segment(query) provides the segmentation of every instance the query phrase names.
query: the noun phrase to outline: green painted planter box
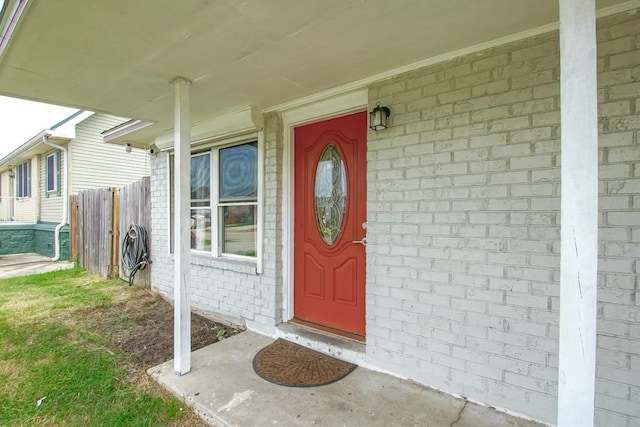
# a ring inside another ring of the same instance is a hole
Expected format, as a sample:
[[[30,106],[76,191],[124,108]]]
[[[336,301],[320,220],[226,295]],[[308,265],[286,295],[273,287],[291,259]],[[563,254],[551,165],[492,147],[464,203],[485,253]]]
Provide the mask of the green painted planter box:
[[[41,222],[36,224],[0,224],[0,255],[26,253],[37,253],[44,256],[53,257],[55,253],[55,240],[54,242],[55,229],[58,224],[49,222]],[[69,227],[66,225],[60,229],[60,260],[69,260]]]

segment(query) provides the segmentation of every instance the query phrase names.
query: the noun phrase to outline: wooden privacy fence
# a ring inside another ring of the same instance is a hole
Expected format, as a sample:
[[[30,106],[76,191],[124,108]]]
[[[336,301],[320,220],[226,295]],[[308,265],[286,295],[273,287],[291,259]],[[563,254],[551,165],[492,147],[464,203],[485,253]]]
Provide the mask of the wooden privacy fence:
[[[129,271],[123,268],[122,263],[122,254],[120,254],[120,249],[122,245],[122,241],[128,230],[130,224],[135,223],[144,227],[149,238],[151,235],[151,210],[150,187],[150,177],[145,177],[137,182],[120,188],[119,207],[118,235],[116,241],[116,249],[119,255],[117,258],[118,264],[119,277],[124,279],[128,278]],[[134,277],[134,284],[139,284],[147,286],[151,286],[151,278],[150,274],[151,266],[150,264],[146,268],[137,272]],[[150,261],[150,238],[147,241],[147,250]]]
[[[71,256],[77,257],[79,265],[91,272],[106,277],[119,277],[127,280],[129,271],[123,268],[121,251],[122,241],[128,230],[131,223],[142,225],[150,237],[150,178],[146,177],[130,185],[119,188],[114,187],[81,191],[78,196],[73,196],[70,203],[72,209],[70,226]],[[150,266],[143,270],[138,270],[133,283],[150,286]]]

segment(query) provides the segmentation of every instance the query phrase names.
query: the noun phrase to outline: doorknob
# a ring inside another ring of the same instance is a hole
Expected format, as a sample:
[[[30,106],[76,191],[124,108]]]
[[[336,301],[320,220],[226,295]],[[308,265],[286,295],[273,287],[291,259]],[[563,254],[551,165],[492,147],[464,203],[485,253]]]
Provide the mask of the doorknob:
[[[363,240],[358,240],[352,241],[352,243],[363,244],[361,245],[365,246],[367,245],[367,241],[365,236],[364,238],[361,239]]]

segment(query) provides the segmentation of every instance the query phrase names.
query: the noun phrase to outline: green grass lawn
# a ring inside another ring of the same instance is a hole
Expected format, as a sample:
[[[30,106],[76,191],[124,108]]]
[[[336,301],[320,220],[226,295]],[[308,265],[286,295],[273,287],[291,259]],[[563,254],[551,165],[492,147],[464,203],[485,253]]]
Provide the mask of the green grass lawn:
[[[202,425],[195,415],[180,402],[165,393],[142,372],[135,374],[127,363],[127,355],[110,345],[105,332],[95,329],[95,322],[86,321],[86,313],[101,313],[101,309],[112,307],[118,300],[125,297],[129,288],[123,281],[101,279],[77,269],[73,269],[0,281],[0,425],[21,426],[42,425],[69,426],[135,426]]]

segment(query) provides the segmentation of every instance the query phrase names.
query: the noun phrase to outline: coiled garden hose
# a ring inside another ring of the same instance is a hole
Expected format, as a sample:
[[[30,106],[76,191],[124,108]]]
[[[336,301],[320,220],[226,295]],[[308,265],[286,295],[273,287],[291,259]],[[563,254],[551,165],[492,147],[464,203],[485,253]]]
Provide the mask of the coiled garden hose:
[[[140,270],[145,269],[149,263],[148,259],[147,242],[147,234],[145,229],[142,225],[131,223],[123,240],[121,250],[123,265],[125,269],[130,271],[129,278],[129,286],[132,286],[135,274]]]

